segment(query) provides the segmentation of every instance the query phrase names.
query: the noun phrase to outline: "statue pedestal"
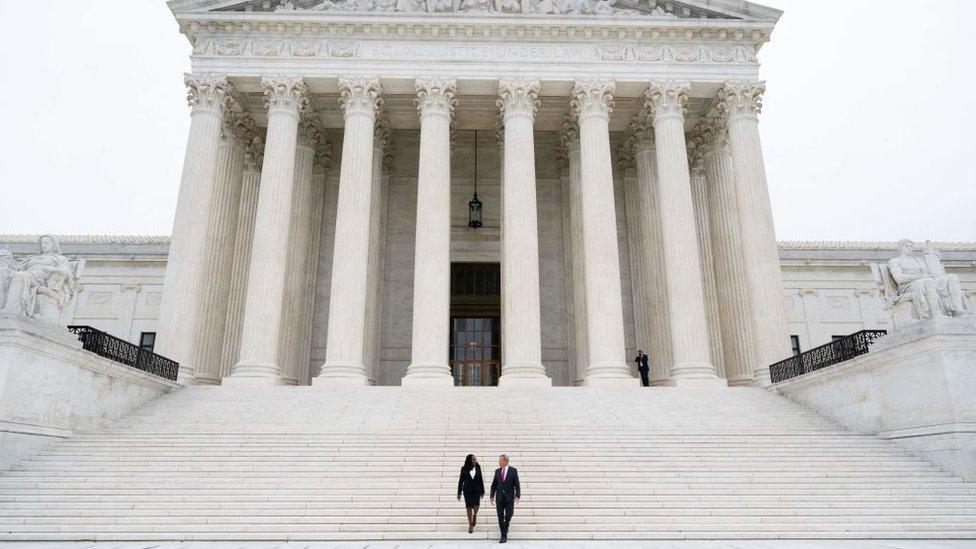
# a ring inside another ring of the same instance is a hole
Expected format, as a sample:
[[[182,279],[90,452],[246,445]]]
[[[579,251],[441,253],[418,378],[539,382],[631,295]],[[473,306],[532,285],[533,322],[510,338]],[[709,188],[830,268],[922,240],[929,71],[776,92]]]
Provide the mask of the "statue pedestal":
[[[971,315],[960,318],[934,318],[894,332],[878,341],[867,355],[774,385],[773,390],[817,410],[822,414],[855,431],[875,434],[898,443],[928,460],[971,481],[976,480],[976,316]]]
[[[78,339],[59,325],[22,316],[0,313],[0,470],[4,470],[40,451],[50,444],[71,436],[75,432],[93,432],[130,411],[181,385],[84,351]]]

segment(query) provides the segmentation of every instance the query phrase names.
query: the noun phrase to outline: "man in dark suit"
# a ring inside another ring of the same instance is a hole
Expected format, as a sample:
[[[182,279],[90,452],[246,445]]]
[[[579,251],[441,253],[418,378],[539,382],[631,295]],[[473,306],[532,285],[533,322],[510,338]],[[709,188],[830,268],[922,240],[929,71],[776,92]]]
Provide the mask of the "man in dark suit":
[[[638,354],[635,360],[638,370],[640,374],[643,387],[649,387],[649,361],[648,356],[642,350],[638,350]]]
[[[500,543],[506,543],[508,531],[515,505],[521,497],[518,471],[513,467],[509,467],[509,458],[502,454],[499,458],[499,467],[495,472],[490,491],[490,502],[496,504],[500,533]]]

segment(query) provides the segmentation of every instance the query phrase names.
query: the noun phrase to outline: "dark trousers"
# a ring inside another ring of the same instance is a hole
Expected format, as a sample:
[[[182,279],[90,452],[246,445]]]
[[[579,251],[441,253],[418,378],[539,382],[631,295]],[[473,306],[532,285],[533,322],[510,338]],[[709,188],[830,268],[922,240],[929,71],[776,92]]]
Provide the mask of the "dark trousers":
[[[641,380],[643,387],[649,387],[649,380],[648,376],[649,372],[647,369],[639,369]]]
[[[508,529],[514,512],[514,500],[507,498],[496,498],[496,507],[500,532],[502,538],[507,538]]]

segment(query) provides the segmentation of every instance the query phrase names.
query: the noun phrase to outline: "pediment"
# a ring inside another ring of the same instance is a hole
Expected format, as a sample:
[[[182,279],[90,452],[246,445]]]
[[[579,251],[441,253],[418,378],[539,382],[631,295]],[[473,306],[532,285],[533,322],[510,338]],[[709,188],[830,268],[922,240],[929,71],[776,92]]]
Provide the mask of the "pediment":
[[[413,15],[424,14],[518,15],[522,14],[564,16],[620,17],[633,16],[662,20],[673,19],[713,19],[776,22],[783,12],[744,0],[432,0],[171,0],[167,3],[174,14],[197,13],[223,13],[246,12],[293,14],[338,13],[372,13],[388,15],[400,13]]]

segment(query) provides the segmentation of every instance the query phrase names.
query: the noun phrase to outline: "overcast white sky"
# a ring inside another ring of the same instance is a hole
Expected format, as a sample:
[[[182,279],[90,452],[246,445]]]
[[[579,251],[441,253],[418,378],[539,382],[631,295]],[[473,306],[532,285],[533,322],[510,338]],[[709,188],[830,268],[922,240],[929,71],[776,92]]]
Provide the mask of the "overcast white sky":
[[[976,86],[970,25],[976,18],[975,0],[841,0],[833,3],[804,0],[764,0],[765,4],[786,10],[773,38],[760,55],[768,85],[762,130],[778,237],[782,240],[894,240],[900,238],[976,241],[976,112],[972,97]],[[7,24],[0,36],[0,105],[5,106],[0,129],[0,233],[123,234],[168,234],[171,228],[189,119],[181,73],[189,69],[189,48],[162,0],[0,0],[0,19]]]

